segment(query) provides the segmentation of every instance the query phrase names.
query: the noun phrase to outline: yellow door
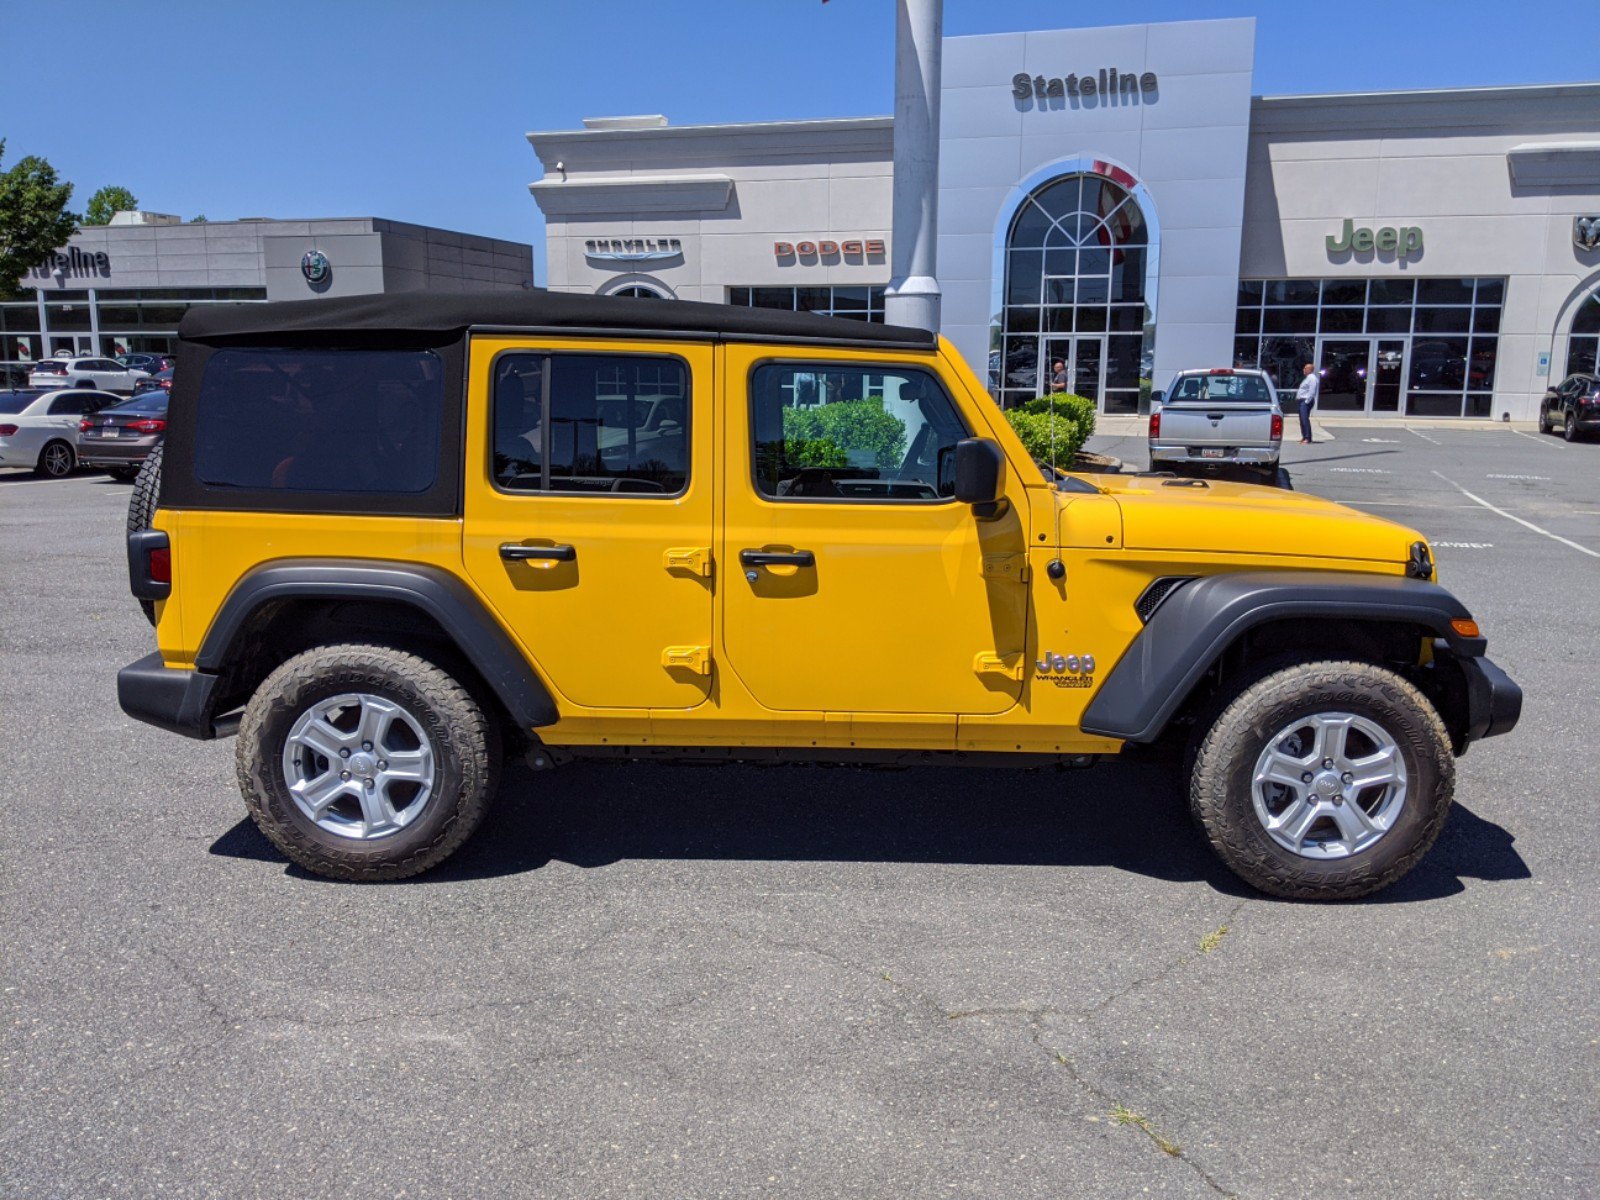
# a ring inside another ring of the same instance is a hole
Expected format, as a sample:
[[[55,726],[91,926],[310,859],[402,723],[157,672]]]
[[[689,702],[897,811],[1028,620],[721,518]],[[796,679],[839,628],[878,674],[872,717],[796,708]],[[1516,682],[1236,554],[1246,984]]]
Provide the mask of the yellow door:
[[[710,689],[712,615],[713,359],[710,345],[576,341],[505,337],[472,340],[463,552],[467,571],[560,696],[573,705],[600,708],[688,708],[704,702]]]
[[[738,345],[726,349],[724,516],[721,544],[724,641],[729,668],[764,707],[777,710],[870,713],[997,714],[1020,697],[1027,616],[1025,504],[1013,503],[998,519],[982,522],[952,496],[954,443],[986,432],[951,398],[959,393],[931,359],[888,356],[873,365],[823,350],[793,358]],[[1008,477],[1007,490],[1020,498],[1021,482]]]

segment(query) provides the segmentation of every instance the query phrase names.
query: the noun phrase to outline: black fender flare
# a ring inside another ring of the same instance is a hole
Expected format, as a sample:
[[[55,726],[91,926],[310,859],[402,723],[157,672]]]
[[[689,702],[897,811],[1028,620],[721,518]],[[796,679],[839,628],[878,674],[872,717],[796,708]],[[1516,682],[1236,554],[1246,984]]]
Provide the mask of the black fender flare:
[[[1471,619],[1468,610],[1453,594],[1435,583],[1411,578],[1350,572],[1285,571],[1231,573],[1204,577],[1180,586],[1160,605],[1103,682],[1083,714],[1082,731],[1137,743],[1155,741],[1194,687],[1232,642],[1251,628],[1285,618],[1309,620],[1324,618],[1412,624],[1427,629],[1461,658],[1481,657],[1486,647],[1484,638],[1463,636],[1450,622]]]
[[[458,577],[440,568],[424,564],[350,559],[280,560],[254,569],[236,584],[216,614],[196,654],[195,665],[201,671],[219,673],[231,662],[241,636],[251,617],[265,604],[288,599],[373,600],[407,604],[433,619],[484,679],[522,729],[554,725],[559,715],[552,696],[521,650],[475,594]]]

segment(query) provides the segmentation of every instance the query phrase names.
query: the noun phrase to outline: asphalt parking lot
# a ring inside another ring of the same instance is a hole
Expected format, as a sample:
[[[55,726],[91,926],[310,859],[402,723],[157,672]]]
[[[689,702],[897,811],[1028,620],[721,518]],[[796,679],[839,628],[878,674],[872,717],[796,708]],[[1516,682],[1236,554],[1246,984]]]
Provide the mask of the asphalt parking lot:
[[[392,886],[341,886],[292,870],[246,820],[233,781],[232,742],[192,743],[133,723],[115,706],[114,671],[150,649],[151,635],[126,591],[121,527],[129,487],[92,474],[52,483],[0,471],[0,746],[0,884],[4,891],[2,1196],[925,1196],[1600,1197],[1600,877],[1597,629],[1600,589],[1600,448],[1520,432],[1382,426],[1329,429],[1333,440],[1285,451],[1296,486],[1416,526],[1435,541],[1442,577],[1485,626],[1492,655],[1527,692],[1522,725],[1460,761],[1456,811],[1432,854],[1398,887],[1360,905],[1314,906],[1261,899],[1233,882],[1190,828],[1168,774],[1148,764],[1069,773],[581,766],[547,777],[511,770],[498,808],[472,844],[434,875]],[[1144,465],[1138,439],[1100,438],[1094,447]]]

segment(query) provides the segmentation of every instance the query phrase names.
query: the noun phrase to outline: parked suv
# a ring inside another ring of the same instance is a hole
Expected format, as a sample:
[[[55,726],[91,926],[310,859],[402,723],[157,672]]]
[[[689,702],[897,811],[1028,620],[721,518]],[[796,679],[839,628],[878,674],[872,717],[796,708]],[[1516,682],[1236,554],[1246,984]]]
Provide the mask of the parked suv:
[[[69,357],[57,356],[42,360],[33,367],[29,375],[29,386],[33,388],[86,388],[131,395],[137,381],[145,377],[146,372],[126,367],[113,359],[90,357]]]
[[[1045,476],[949,343],[920,331],[784,312],[684,302],[658,305],[536,291],[513,294],[380,296],[192,309],[184,317],[166,438],[136,483],[128,549],[132,589],[153,611],[157,650],[119,673],[120,704],[132,716],[199,739],[235,733],[244,801],[263,832],[297,864],[337,879],[397,879],[440,863],[473,833],[495,794],[503,746],[519,746],[540,773],[579,757],[1084,766],[1142,745],[1189,749],[1188,801],[1220,857],[1254,886],[1278,895],[1332,900],[1370,893],[1403,875],[1435,840],[1452,802],[1453,754],[1516,723],[1522,694],[1484,655],[1485,639],[1465,606],[1437,583],[1429,544],[1413,530],[1314,498],[1246,485],[1148,476]]]
[[[1600,376],[1586,373],[1572,374],[1544,394],[1539,415],[1539,431],[1544,434],[1559,430],[1567,442],[1577,441],[1587,433],[1600,431]]]

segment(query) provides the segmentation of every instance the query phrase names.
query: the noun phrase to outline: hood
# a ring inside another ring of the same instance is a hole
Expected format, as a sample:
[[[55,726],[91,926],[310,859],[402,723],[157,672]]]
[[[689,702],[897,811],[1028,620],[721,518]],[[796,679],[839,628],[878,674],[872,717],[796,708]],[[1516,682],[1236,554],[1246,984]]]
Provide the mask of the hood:
[[[1123,546],[1127,549],[1323,558],[1389,564],[1404,570],[1412,544],[1425,538],[1411,528],[1315,496],[1263,486],[1208,480],[1203,482],[1154,476],[1100,477],[1095,481],[1118,503],[1122,517]]]

